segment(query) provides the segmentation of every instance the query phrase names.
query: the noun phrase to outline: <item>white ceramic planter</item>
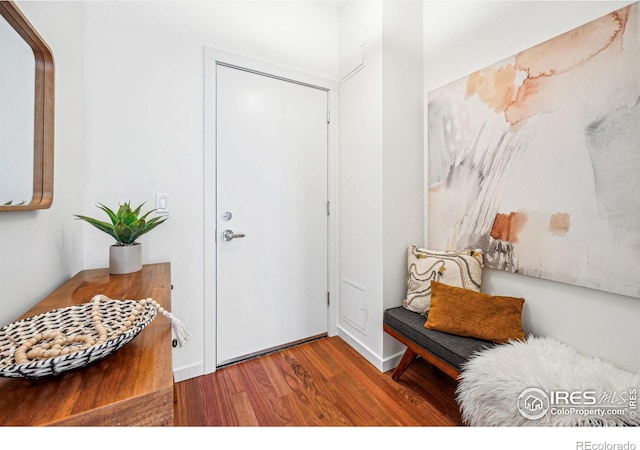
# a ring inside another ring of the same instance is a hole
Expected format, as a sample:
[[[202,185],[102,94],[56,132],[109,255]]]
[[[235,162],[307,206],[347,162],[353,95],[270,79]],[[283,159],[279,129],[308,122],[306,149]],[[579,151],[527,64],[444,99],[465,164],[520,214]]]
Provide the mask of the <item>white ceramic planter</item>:
[[[109,251],[109,269],[111,274],[124,274],[136,272],[142,270],[142,247],[140,243],[133,243],[135,244],[125,246],[115,245],[110,246]]]

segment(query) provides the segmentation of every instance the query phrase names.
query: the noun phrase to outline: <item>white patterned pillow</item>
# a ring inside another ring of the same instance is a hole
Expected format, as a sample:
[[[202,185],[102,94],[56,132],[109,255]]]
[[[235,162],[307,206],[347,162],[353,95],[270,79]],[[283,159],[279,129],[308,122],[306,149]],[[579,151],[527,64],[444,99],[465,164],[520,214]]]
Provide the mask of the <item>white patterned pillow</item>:
[[[479,292],[481,287],[483,264],[483,250],[470,250],[450,252],[428,250],[410,245],[407,252],[407,296],[402,305],[407,309],[425,315],[429,309],[431,297],[431,280],[452,286],[471,290]]]

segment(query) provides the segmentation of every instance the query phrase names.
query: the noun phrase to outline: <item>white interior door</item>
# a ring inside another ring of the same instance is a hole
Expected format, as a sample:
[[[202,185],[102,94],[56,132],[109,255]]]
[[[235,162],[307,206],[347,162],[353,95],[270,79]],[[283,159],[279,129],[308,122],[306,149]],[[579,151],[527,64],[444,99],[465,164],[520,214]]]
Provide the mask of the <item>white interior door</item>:
[[[327,333],[328,249],[328,126],[327,122],[328,92],[322,89],[219,64],[216,68],[216,95],[217,265],[217,334],[216,365],[220,366],[279,347]],[[225,231],[236,236],[228,240],[222,238]]]

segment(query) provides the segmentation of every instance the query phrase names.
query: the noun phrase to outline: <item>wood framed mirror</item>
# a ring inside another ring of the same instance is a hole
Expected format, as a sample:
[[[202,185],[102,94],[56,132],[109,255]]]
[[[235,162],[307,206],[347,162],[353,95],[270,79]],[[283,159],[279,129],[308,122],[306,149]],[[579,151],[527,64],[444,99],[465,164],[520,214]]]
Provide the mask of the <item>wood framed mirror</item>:
[[[0,211],[14,211],[50,208],[53,198],[54,124],[54,62],[52,52],[31,24],[12,1],[0,1]]]

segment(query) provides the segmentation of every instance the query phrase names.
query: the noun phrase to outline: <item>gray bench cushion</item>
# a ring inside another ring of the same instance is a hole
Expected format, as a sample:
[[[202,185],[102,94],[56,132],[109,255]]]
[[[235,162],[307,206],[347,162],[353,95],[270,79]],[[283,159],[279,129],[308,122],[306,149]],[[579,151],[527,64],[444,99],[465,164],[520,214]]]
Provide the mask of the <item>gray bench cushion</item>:
[[[458,370],[462,370],[462,366],[470,357],[475,352],[495,346],[493,342],[467,337],[460,336],[425,328],[424,324],[428,316],[410,311],[401,306],[385,310],[383,322],[385,324]]]

